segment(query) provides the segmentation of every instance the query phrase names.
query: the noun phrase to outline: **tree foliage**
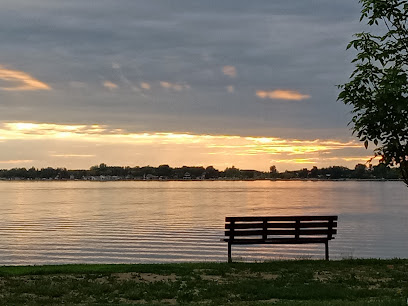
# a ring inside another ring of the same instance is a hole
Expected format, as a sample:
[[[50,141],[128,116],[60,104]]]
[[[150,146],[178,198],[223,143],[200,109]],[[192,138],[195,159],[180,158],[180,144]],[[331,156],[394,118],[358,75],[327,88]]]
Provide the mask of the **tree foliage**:
[[[173,168],[168,165],[161,165],[158,167],[147,166],[139,167],[140,166],[133,167],[109,166],[105,164],[92,166],[89,170],[68,170],[65,168],[55,168],[50,167],[38,169],[32,167],[29,169],[24,168],[0,169],[0,180],[73,180],[92,180],[96,179],[111,180],[120,180],[170,179],[183,180],[187,171],[190,175],[191,179],[250,179],[348,179],[399,179],[399,174],[395,168],[391,168],[383,163],[377,166],[368,168],[364,165],[360,164],[356,165],[354,170],[341,166],[334,166],[320,169],[315,166],[309,170],[305,168],[292,171],[278,172],[275,166],[271,166],[269,172],[265,172],[254,170],[245,170],[237,168],[233,166],[222,171],[215,169],[212,165],[205,168],[201,166],[195,167],[184,166]]]
[[[364,20],[377,32],[363,32],[355,34],[355,39],[348,44],[347,49],[354,48],[358,53],[353,61],[355,68],[348,83],[339,86],[341,90],[338,99],[353,107],[353,116],[350,123],[354,126],[353,131],[364,144],[367,149],[369,142],[374,142],[376,147],[374,151],[375,156],[381,156],[380,162],[393,166],[399,166],[404,180],[408,187],[408,51],[408,0],[360,0],[362,8],[360,21]]]

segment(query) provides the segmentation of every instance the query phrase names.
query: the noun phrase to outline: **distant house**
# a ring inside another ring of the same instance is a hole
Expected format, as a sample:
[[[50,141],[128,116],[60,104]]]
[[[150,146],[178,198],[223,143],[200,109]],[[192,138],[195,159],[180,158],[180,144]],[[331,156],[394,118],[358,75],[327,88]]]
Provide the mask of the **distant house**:
[[[184,180],[190,180],[191,178],[191,176],[189,172],[186,172],[183,177]]]
[[[144,179],[147,180],[157,180],[159,177],[155,175],[149,174],[148,174],[144,176]]]

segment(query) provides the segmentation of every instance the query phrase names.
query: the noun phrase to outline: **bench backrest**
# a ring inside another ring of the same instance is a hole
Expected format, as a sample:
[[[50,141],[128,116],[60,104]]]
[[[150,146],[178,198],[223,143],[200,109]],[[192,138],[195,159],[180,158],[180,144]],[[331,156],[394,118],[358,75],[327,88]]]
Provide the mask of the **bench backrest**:
[[[278,238],[291,238],[295,239],[308,238],[315,238],[334,239],[333,236],[338,232],[336,231],[338,216],[267,216],[263,217],[226,217],[225,234],[229,240],[250,238],[251,239],[262,239],[262,240]]]

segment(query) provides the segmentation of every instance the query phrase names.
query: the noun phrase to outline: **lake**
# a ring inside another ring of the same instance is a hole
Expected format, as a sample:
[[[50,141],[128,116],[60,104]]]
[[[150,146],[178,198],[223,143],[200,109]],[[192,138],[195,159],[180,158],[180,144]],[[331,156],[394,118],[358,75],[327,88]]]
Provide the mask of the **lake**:
[[[0,186],[0,265],[17,265],[83,263],[154,263],[200,261],[227,261],[227,244],[220,241],[224,233],[225,216],[258,215],[339,215],[338,232],[335,240],[329,241],[330,259],[351,258],[381,258],[408,257],[408,190],[402,182],[310,181],[133,181],[107,182],[65,181],[11,182],[1,181]],[[233,258],[245,261],[302,258],[324,258],[324,245],[311,245],[267,245],[233,246]]]

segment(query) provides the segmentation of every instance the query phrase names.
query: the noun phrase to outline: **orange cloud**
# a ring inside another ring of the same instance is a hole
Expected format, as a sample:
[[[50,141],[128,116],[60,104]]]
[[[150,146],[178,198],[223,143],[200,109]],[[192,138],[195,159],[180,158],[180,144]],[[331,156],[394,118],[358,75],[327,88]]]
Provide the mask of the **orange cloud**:
[[[187,84],[183,84],[173,83],[165,81],[161,81],[160,84],[160,86],[167,89],[171,89],[175,91],[179,92],[186,89],[188,89],[191,87]]]
[[[140,87],[146,90],[150,90],[151,89],[151,85],[149,83],[145,82],[141,82],[140,85]]]
[[[237,76],[237,72],[235,67],[233,66],[227,65],[222,68],[223,74],[232,78],[235,78]]]
[[[27,73],[22,71],[13,70],[7,69],[0,64],[0,81],[4,82],[9,86],[0,87],[1,90],[10,91],[28,91],[47,90],[51,90],[51,87],[45,83],[38,80],[33,77]]]
[[[111,90],[117,89],[119,86],[116,84],[110,81],[104,81],[103,86],[108,89]]]
[[[234,93],[235,91],[235,87],[231,85],[230,85],[226,87],[228,93]]]
[[[302,94],[296,91],[290,90],[283,90],[279,89],[277,90],[270,91],[260,90],[256,91],[256,96],[257,96],[262,99],[269,99],[290,100],[295,100],[297,101],[307,99],[311,97],[312,96],[308,95]]]

